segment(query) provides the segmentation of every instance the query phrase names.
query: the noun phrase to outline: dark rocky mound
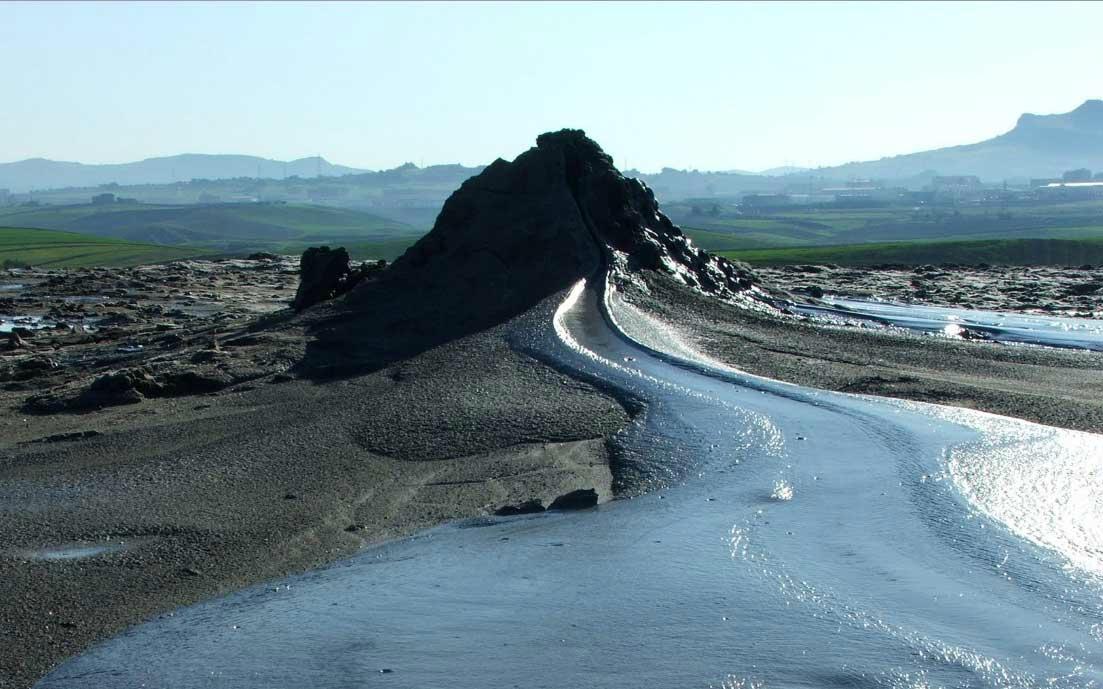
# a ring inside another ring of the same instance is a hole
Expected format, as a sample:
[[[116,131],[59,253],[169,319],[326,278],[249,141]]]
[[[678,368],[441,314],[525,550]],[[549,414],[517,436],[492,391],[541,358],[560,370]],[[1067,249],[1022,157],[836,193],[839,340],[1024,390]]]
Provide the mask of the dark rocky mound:
[[[420,272],[427,267],[439,281],[459,276],[480,291],[490,291],[509,316],[526,309],[536,300],[592,274],[598,265],[665,271],[704,291],[728,295],[751,287],[751,274],[746,268],[693,247],[683,233],[660,210],[651,189],[638,180],[622,176],[606,153],[581,130],[564,130],[538,136],[537,145],[510,163],[500,159],[462,185],[447,201],[432,231],[395,262],[396,271]]]
[[[659,270],[700,291],[728,298],[753,286],[750,270],[693,247],[679,229],[661,212],[652,192],[638,180],[626,178],[614,167],[612,159],[580,130],[564,130],[539,136],[536,146],[509,162],[499,159],[465,183],[447,200],[432,230],[376,278],[354,287],[345,298],[320,309],[314,324],[315,341],[309,348],[304,372],[339,374],[351,369],[376,368],[455,338],[491,327],[527,310],[545,298],[609,267],[619,279],[629,279],[633,271]]]
[[[138,403],[148,397],[181,397],[216,392],[236,382],[231,374],[214,368],[203,369],[192,367],[171,366],[159,371],[144,367],[124,369],[107,373],[95,378],[87,386],[80,381],[73,385],[56,388],[28,398],[23,411],[37,413],[80,412],[115,406]]]
[[[365,264],[357,269],[350,268],[350,258],[346,248],[331,249],[327,246],[307,248],[300,260],[300,283],[291,306],[297,311],[301,311],[320,302],[334,298],[349,291],[375,270],[381,268],[383,264]],[[269,256],[266,254],[255,254],[252,256]]]

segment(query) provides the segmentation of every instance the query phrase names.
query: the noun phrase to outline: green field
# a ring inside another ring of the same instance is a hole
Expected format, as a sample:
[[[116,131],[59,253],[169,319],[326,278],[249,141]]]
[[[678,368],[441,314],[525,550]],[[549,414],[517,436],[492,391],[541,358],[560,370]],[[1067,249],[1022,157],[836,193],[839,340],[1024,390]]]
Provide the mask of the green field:
[[[871,208],[797,207],[747,214],[734,205],[704,205],[710,211],[693,213],[694,204],[671,203],[671,217],[699,247],[756,262],[795,263],[819,261],[857,265],[883,263],[1025,263],[1074,264],[1103,262],[1095,254],[1103,235],[1103,200],[1067,203],[1023,203],[1001,207],[916,207],[902,206]],[[244,254],[259,250],[294,255],[311,245],[345,246],[356,259],[379,258],[394,259],[425,232],[422,224],[409,224],[360,210],[318,205],[275,202],[164,205],[118,202],[100,205],[90,204],[0,208],[0,226],[31,227],[76,232],[82,235],[122,240],[138,252],[137,245],[189,248],[205,253]],[[1069,241],[1042,243],[1023,241],[1036,239]]]
[[[762,247],[761,242],[746,238],[742,233],[722,232],[715,232],[693,229],[684,229],[684,233],[692,240],[695,245],[712,252],[734,251]]]
[[[984,263],[992,265],[1054,265],[1058,266],[1103,265],[1103,237],[1088,239],[1031,239],[874,243],[851,245],[789,248],[755,249],[719,252],[725,257],[757,265],[830,264],[844,266],[866,266],[884,264],[917,265],[932,264],[974,265]]]
[[[126,266],[161,262],[199,256],[204,251],[191,248],[161,246],[144,243],[137,243],[61,231],[22,228],[0,227],[0,266],[12,266],[27,265],[51,267]]]
[[[360,245],[380,251],[392,251],[396,243],[411,242],[424,232],[406,224],[361,211],[317,205],[270,203],[214,204],[172,206],[129,203],[115,203],[102,205],[41,206],[0,209],[0,225],[62,230],[135,242],[200,248],[208,252],[242,253],[261,250],[295,254],[310,245]]]
[[[413,244],[417,241],[418,237],[373,242],[345,243],[340,246],[345,246],[353,260],[380,259],[393,260],[401,255]]]
[[[994,240],[1037,238],[1068,239],[1088,239],[1103,236],[1103,201],[1019,204],[1002,207],[915,207],[901,206],[861,209],[824,207],[783,209],[745,215],[733,206],[724,206],[714,215],[697,215],[675,212],[685,207],[675,204],[671,217],[702,247],[713,250],[862,244],[909,241]]]

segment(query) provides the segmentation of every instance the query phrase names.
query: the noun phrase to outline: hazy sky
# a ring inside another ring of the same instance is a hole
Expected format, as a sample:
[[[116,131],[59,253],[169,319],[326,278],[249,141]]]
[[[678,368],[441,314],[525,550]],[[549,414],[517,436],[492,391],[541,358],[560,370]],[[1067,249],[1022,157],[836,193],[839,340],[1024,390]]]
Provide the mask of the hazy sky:
[[[1020,112],[1061,113],[1102,94],[1103,4],[908,4],[588,4],[440,4],[418,3],[256,4],[0,3],[0,59],[4,97],[0,106],[0,161],[39,157],[86,162],[121,162],[175,153],[244,153],[284,159],[320,154],[335,163],[371,168],[450,162],[475,164],[520,153],[544,130],[582,127],[623,165],[650,171],[663,166],[719,170],[832,164],[978,140],[1009,130]]]

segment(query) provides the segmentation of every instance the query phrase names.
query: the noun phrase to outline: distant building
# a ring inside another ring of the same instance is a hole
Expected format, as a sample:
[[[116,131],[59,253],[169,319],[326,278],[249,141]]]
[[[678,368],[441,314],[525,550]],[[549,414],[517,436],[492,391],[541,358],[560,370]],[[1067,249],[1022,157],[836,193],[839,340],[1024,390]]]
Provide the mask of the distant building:
[[[93,196],[91,200],[93,205],[108,205],[116,203],[116,196],[112,193],[101,193]]]
[[[974,192],[982,188],[982,184],[978,176],[972,175],[956,175],[952,176],[934,176],[931,181],[931,188],[936,192]]]
[[[1062,182],[1061,178],[1032,178],[1030,181],[1030,188],[1036,188],[1048,186],[1049,184]]]
[[[931,181],[931,185],[936,188],[953,187],[961,187],[976,188],[981,186],[981,182],[978,176],[972,175],[955,175],[951,176],[934,176]]]
[[[1052,182],[1037,189],[1039,197],[1048,200],[1070,200],[1103,199],[1103,181],[1085,181],[1081,182]]]
[[[903,195],[903,190],[899,188],[888,188],[874,184],[866,180],[848,182],[844,187],[829,187],[821,190],[819,194],[829,196],[838,205],[857,207],[887,204],[899,200]]]
[[[747,194],[742,199],[742,206],[747,209],[759,209],[783,206],[787,206],[791,204],[791,197],[787,194]]]
[[[1092,180],[1092,173],[1090,169],[1084,168],[1079,168],[1077,169],[1065,171],[1062,176],[1062,181],[1067,182],[1087,182]]]
[[[807,193],[793,192],[788,194],[792,205],[820,205],[832,203],[836,198],[832,195],[821,193]]]
[[[933,176],[927,189],[934,192],[936,201],[950,201],[957,202],[969,200],[976,200],[981,194],[983,186],[978,176],[972,175],[955,175],[951,176]]]

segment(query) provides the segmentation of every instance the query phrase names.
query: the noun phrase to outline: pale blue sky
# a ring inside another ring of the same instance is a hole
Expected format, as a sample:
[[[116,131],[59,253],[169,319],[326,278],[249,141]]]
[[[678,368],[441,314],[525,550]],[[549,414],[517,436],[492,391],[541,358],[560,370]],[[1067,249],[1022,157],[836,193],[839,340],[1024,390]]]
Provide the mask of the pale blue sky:
[[[663,166],[715,169],[832,164],[979,140],[1008,130],[1021,112],[1060,113],[1102,95],[1103,3],[859,4],[646,4],[624,3],[516,4],[344,3],[330,4],[4,3],[0,3],[0,58],[5,86],[0,116],[0,162],[35,157],[92,162],[120,162],[173,153],[244,153],[286,159],[319,154],[336,163],[369,168],[391,167],[403,162],[476,164],[514,155],[531,145],[538,132],[566,127],[583,127],[622,164],[650,171]]]

